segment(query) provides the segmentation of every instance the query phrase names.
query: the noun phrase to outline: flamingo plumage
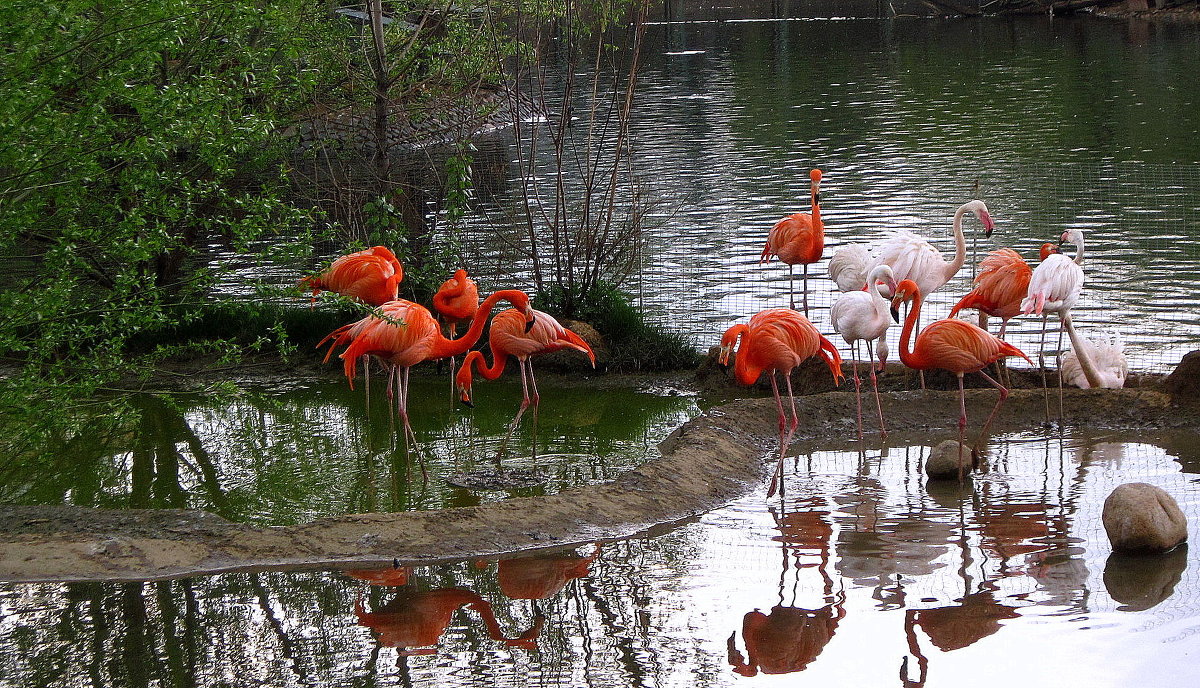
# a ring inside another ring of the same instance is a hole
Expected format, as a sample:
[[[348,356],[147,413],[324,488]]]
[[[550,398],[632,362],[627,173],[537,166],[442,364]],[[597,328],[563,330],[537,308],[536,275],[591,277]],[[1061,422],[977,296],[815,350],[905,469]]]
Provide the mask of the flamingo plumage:
[[[399,285],[404,274],[402,265],[391,250],[383,246],[374,247],[339,257],[321,274],[300,280],[302,287],[311,289],[314,297],[321,291],[331,291],[373,306],[378,306],[397,298]]]
[[[1099,380],[1099,388],[1123,388],[1128,374],[1128,365],[1120,337],[1114,333],[1097,342],[1093,342],[1080,333],[1072,348],[1064,354],[1061,367],[1064,382],[1083,389],[1093,388],[1085,368],[1092,368],[1093,377]]]
[[[445,281],[435,293],[432,300],[434,308],[439,314],[446,328],[448,337],[453,338],[456,333],[458,323],[470,320],[479,308],[480,302],[477,284],[468,275],[466,269],[457,269],[451,278]],[[455,356],[450,358],[450,374],[451,404],[453,404],[455,382],[454,378]]]
[[[595,358],[593,350],[578,334],[561,325],[554,317],[542,311],[533,309],[533,325],[527,329],[524,313],[516,309],[508,309],[496,315],[489,328],[489,346],[493,357],[491,366],[487,366],[483,353],[477,350],[469,352],[456,376],[456,385],[464,403],[471,405],[473,369],[486,379],[495,380],[501,375],[510,356],[517,359],[521,374],[523,397],[519,410],[510,425],[497,459],[503,456],[508,440],[528,408],[532,405],[535,421],[534,454],[536,459],[536,419],[540,399],[530,357],[565,349],[572,349],[585,353],[594,368]]]
[[[882,243],[868,267],[868,271],[879,265],[890,265],[897,281],[913,280],[925,297],[944,285],[958,273],[965,261],[966,255],[966,245],[962,222],[967,211],[973,213],[983,225],[985,236],[990,237],[995,227],[985,203],[980,200],[972,200],[958,207],[953,217],[953,231],[955,243],[955,254],[949,261],[930,243],[918,235],[905,231],[894,234]]]
[[[979,271],[975,279],[972,291],[962,297],[952,309],[948,317],[955,318],[961,309],[978,309],[981,315],[980,326],[986,328],[986,316],[998,317],[1003,320],[998,336],[1003,340],[1008,321],[1021,313],[1021,303],[1025,298],[1033,270],[1017,252],[1007,247],[991,252],[979,265]],[[1056,247],[1049,242],[1040,247],[1040,260],[1044,261],[1050,255],[1056,252]]]
[[[780,458],[768,495],[773,495],[781,481],[784,455],[789,442],[799,423],[790,377],[791,371],[803,361],[817,355],[825,361],[833,376],[835,384],[839,384],[843,377],[841,370],[842,360],[835,346],[819,332],[807,318],[792,309],[773,308],[761,311],[750,318],[748,323],[734,325],[726,330],[721,339],[720,364],[727,365],[732,350],[737,346],[734,370],[735,376],[742,384],[753,385],[764,372],[770,371],[772,388],[777,408],[780,437]],[[788,424],[777,383],[777,373],[782,373],[786,382],[792,414]]]
[[[1077,248],[1075,258],[1068,258],[1065,254],[1057,253],[1049,256],[1033,271],[1026,297],[1021,304],[1021,313],[1043,315],[1039,349],[1039,363],[1044,375],[1044,356],[1046,317],[1050,312],[1058,315],[1061,327],[1058,338],[1057,352],[1062,351],[1062,329],[1066,330],[1076,348],[1081,348],[1069,313],[1082,293],[1085,277],[1082,267],[1085,249],[1083,232],[1076,228],[1062,233],[1059,243],[1073,243]],[[1092,388],[1102,386],[1093,366],[1082,368]],[[1063,377],[1060,352],[1056,356],[1060,393],[1060,410],[1061,414]],[[1046,396],[1047,416],[1049,400]],[[1043,389],[1048,388],[1043,378]]]
[[[977,372],[1000,391],[1000,397],[982,428],[973,451],[975,455],[996,413],[1008,395],[1008,389],[986,374],[982,369],[998,360],[1010,356],[1019,356],[1029,361],[1028,357],[1014,346],[965,321],[950,318],[934,321],[913,337],[923,298],[918,285],[913,280],[903,280],[898,283],[891,307],[896,310],[900,304],[911,301],[912,305],[902,330],[900,346],[900,360],[908,367],[918,370],[941,369],[950,371],[957,376],[960,395],[959,440],[959,480],[963,478],[962,440],[967,421],[963,378],[966,373]]]
[[[883,341],[893,320],[889,310],[889,303],[880,292],[880,288],[885,286],[891,291],[895,291],[896,285],[890,266],[882,265],[875,268],[867,279],[867,291],[853,291],[842,294],[831,309],[831,318],[834,328],[851,347],[857,407],[858,435],[862,440],[862,416],[861,381],[858,370],[859,353],[859,341],[866,341],[869,360],[872,342]],[[870,361],[869,370],[879,417],[881,435],[887,437],[884,422],[874,362]]]
[[[407,446],[417,444],[409,421],[407,403],[409,368],[419,363],[463,354],[478,341],[492,308],[501,300],[507,301],[518,309],[524,319],[525,327],[532,328],[534,323],[533,309],[526,294],[518,290],[500,290],[488,296],[472,318],[468,329],[460,338],[446,339],[429,309],[413,302],[399,299],[385,303],[369,316],[333,331],[318,343],[318,348],[328,341],[332,342],[325,360],[340,346],[346,345],[341,354],[345,374],[352,388],[359,359],[370,356],[377,357],[390,367],[395,380],[397,410],[402,422]],[[420,465],[425,476],[423,458]]]
[[[810,173],[811,213],[796,213],[779,220],[770,231],[768,239],[760,256],[760,262],[767,262],[773,255],[789,266],[789,305],[795,310],[793,268],[796,263],[803,265],[803,312],[807,317],[808,311],[807,284],[808,266],[821,260],[824,250],[824,226],[820,216],[819,197],[819,187],[822,177],[822,171],[814,168]]]

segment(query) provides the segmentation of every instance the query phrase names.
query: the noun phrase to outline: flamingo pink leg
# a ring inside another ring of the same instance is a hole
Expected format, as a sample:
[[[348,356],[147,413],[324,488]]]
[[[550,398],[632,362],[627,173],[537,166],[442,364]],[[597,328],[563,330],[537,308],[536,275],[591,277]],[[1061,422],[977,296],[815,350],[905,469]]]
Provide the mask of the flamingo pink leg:
[[[965,403],[964,378],[963,373],[959,372],[957,376],[960,395],[960,415],[958,423],[959,440],[958,451],[959,455],[958,460],[958,479],[961,484],[964,478],[963,467],[964,463],[963,456],[963,445],[964,433],[967,422],[967,417]]]
[[[509,427],[496,458],[497,467],[499,467],[501,461],[507,452],[507,445],[513,433],[519,424],[521,419],[531,403],[528,381],[526,370],[526,359],[518,358],[518,365],[521,375],[523,397],[518,411],[514,419],[510,422]]]
[[[879,418],[881,437],[886,438],[887,434],[882,410],[881,399],[878,387],[876,373],[873,360],[869,370],[871,380]],[[868,343],[868,353],[872,349]],[[861,414],[861,401],[860,403],[860,416]]]
[[[863,424],[862,413],[861,390],[861,382],[858,367],[859,345],[859,340],[855,340],[852,346],[852,356],[853,378],[855,386],[856,398],[858,439],[861,443],[863,439]],[[871,375],[874,380],[874,367],[872,362],[871,369]]]
[[[537,456],[536,449],[539,415],[540,398],[532,366],[532,359],[527,359],[526,364],[530,381],[531,393],[531,402],[533,409],[533,421],[531,458],[536,460]]]
[[[404,432],[405,450],[406,461],[410,460],[411,453],[417,453],[423,481],[427,483],[428,477],[424,457],[417,443],[415,433],[411,427],[407,410],[407,398],[409,386],[409,367],[405,366],[402,373],[397,365],[396,372],[398,392],[396,396],[397,404],[397,412],[401,420]]]
[[[1009,395],[1009,390],[994,379],[989,376],[981,370],[979,372],[985,379],[999,390],[1000,395],[996,403],[981,430],[975,445],[972,450],[973,459],[977,459],[980,447],[986,438],[988,430],[1002,403],[1006,400]]]

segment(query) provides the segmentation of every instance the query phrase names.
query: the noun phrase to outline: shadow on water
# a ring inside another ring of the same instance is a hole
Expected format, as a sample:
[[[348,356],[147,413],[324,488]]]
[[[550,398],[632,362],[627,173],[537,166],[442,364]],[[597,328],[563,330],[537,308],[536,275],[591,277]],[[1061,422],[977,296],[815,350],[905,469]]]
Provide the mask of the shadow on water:
[[[1010,685],[1051,675],[1068,676],[1094,686],[1183,685],[1200,676],[1188,658],[1200,614],[1200,585],[1195,550],[1184,547],[1157,557],[1112,556],[1099,519],[1103,498],[1119,483],[1137,479],[1162,486],[1175,496],[1193,524],[1200,521],[1199,475],[1168,449],[1190,439],[1113,433],[1058,436],[1027,432],[994,439],[985,466],[968,485],[927,482],[916,469],[928,448],[918,445],[840,451],[802,450],[789,465],[787,499],[765,499],[765,484],[757,493],[658,535],[511,559],[361,570],[229,574],[156,583],[0,585],[0,640],[16,652],[0,653],[0,672],[26,687],[80,682],[118,686],[147,684],[248,685],[264,680],[281,685],[519,686],[537,677],[539,685],[730,685],[746,676],[790,675],[829,685],[939,685],[971,675],[982,685]]]

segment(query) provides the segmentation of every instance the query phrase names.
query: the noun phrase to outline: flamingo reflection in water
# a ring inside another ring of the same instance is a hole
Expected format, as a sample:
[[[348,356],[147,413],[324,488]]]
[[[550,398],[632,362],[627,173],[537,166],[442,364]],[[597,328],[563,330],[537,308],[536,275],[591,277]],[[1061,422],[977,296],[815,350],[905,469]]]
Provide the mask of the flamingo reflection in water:
[[[599,554],[599,544],[595,544],[591,555],[585,557],[573,552],[565,554],[543,555],[505,559],[498,561],[497,577],[501,592],[513,600],[543,600],[551,598],[563,590],[570,581],[588,576],[591,564]]]
[[[924,686],[928,671],[928,659],[921,649],[916,627],[920,626],[935,647],[944,652],[965,648],[986,637],[995,634],[1002,626],[1002,621],[1019,617],[1016,608],[1002,604],[996,600],[994,594],[997,589],[994,583],[984,582],[976,592],[966,595],[955,605],[924,609],[907,609],[905,617],[905,631],[910,653],[917,658],[919,674],[917,679],[908,678],[908,656],[901,663],[900,676],[905,686]]]
[[[772,509],[780,534],[772,539],[782,543],[783,565],[779,586],[780,603],[772,607],[769,615],[755,609],[743,616],[742,635],[746,650],[745,657],[736,647],[736,631],[727,640],[728,660],[734,671],[743,676],[790,673],[804,670],[823,650],[835,634],[838,625],[845,615],[845,592],[833,592],[833,581],[828,573],[829,543],[833,530],[828,520],[829,511],[814,507],[823,506],[823,497],[811,497],[798,503],[810,508],[780,513]],[[825,605],[815,609],[794,606],[795,591],[793,588],[793,605],[784,606],[784,587],[788,570],[815,567],[820,574]]]
[[[457,588],[444,588],[401,595],[387,602],[377,611],[366,611],[361,597],[354,606],[358,623],[371,629],[382,647],[397,647],[400,657],[436,654],[438,642],[458,609],[465,607],[478,613],[485,626],[489,637],[511,647],[535,649],[536,637],[541,628],[541,619],[536,620],[534,626],[516,638],[510,638],[505,635],[494,615],[491,604],[474,592]]]
[[[411,567],[396,564],[389,568],[373,569],[356,569],[342,571],[349,577],[366,582],[370,585],[394,587],[403,586],[407,584],[412,573]]]

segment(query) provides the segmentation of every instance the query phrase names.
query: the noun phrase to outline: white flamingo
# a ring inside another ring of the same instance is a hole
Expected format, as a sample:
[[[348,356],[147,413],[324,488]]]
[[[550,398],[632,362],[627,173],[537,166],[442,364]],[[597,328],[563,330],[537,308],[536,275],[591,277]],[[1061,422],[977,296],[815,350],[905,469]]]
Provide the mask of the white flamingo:
[[[1047,388],[1044,378],[1044,353],[1046,318],[1049,313],[1057,313],[1062,327],[1059,333],[1057,351],[1062,352],[1062,329],[1066,330],[1076,347],[1080,348],[1070,316],[1070,312],[1080,296],[1085,280],[1082,265],[1084,254],[1084,236],[1080,229],[1071,229],[1061,235],[1060,243],[1072,243],[1077,247],[1076,256],[1072,259],[1061,253],[1051,254],[1035,268],[1031,277],[1026,298],[1021,303],[1022,314],[1039,314],[1043,316],[1039,350],[1039,365],[1043,371],[1043,388]],[[1084,366],[1083,371],[1091,387],[1100,387],[1100,381],[1093,366]],[[1056,354],[1056,363],[1059,371],[1060,409],[1061,416],[1061,391],[1063,380],[1061,358]],[[1048,396],[1046,400],[1048,416]]]
[[[1123,344],[1119,335],[1114,333],[1104,337],[1101,341],[1094,343],[1080,333],[1077,340],[1073,339],[1073,348],[1064,354],[1061,367],[1063,376],[1066,383],[1085,389],[1093,388],[1085,371],[1086,367],[1091,367],[1102,388],[1123,388],[1128,372],[1128,365],[1123,349]]]
[[[849,244],[838,249],[831,258],[828,264],[828,274],[830,279],[835,282],[839,291],[844,292],[852,292],[861,290],[867,281],[867,266],[870,261],[870,256],[866,248],[860,244]]]
[[[866,281],[869,286],[866,291],[853,291],[842,294],[831,309],[831,318],[834,328],[851,347],[858,416],[858,436],[862,439],[862,417],[861,384],[858,367],[860,341],[866,341],[868,354],[871,350],[870,342],[875,340],[877,347],[885,340],[887,331],[893,320],[889,302],[881,293],[885,287],[889,292],[895,292],[896,284],[892,269],[886,265],[880,265],[872,270]],[[874,360],[868,365],[879,417],[881,435],[886,437],[886,433],[878,388]],[[882,348],[881,366],[885,362],[887,350],[885,343]]]
[[[955,255],[948,262],[938,250],[923,238],[908,231],[899,232],[885,240],[880,246],[868,269],[881,265],[891,266],[896,282],[909,278],[916,283],[921,293],[926,297],[944,285],[958,273],[966,259],[966,243],[962,225],[963,216],[971,211],[983,225],[986,238],[991,236],[994,225],[984,201],[971,200],[956,209],[953,220],[953,230],[955,241]],[[884,293],[890,298],[892,293]]]

